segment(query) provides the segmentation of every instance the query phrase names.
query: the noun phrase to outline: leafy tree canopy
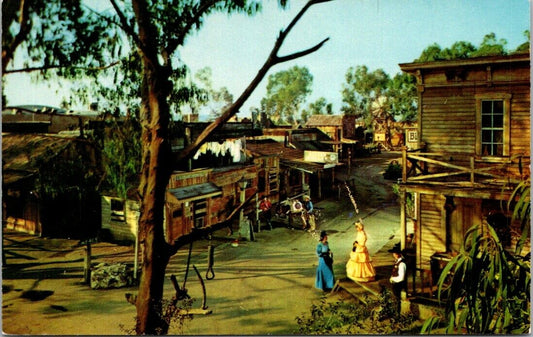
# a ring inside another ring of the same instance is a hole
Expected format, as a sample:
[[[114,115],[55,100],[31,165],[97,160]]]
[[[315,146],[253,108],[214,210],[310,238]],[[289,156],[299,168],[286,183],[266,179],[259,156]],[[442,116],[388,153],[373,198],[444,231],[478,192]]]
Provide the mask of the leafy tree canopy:
[[[307,67],[301,67],[295,66],[287,70],[281,71],[268,76],[268,80],[266,97],[261,100],[261,104],[262,108],[270,118],[276,121],[280,121],[293,123],[299,111],[301,105],[311,92],[313,77]]]
[[[307,109],[303,109],[301,115],[303,123],[304,122],[306,122],[310,115],[332,115],[333,111],[332,104],[327,102],[327,100],[323,97],[319,97],[316,101],[309,104]]]
[[[475,47],[472,43],[463,41],[455,42],[451,47],[443,49],[436,43],[433,44],[424,49],[419,58],[416,59],[415,62],[426,62],[461,59],[488,56],[506,55],[510,53],[506,48],[507,40],[503,39],[497,39],[495,33],[490,33],[485,35],[479,47]],[[523,33],[527,39],[527,41],[519,46],[517,48],[514,52],[523,52],[529,50],[530,39],[528,30]]]

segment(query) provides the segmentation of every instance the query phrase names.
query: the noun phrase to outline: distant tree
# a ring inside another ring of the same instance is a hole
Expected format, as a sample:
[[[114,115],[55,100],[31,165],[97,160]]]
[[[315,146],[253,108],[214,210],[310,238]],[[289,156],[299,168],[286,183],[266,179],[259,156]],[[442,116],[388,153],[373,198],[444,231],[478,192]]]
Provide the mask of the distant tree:
[[[450,48],[446,48],[440,52],[440,58],[445,60],[462,59],[470,58],[472,54],[476,52],[476,47],[469,42],[461,41],[454,43]]]
[[[525,36],[527,40],[523,43],[517,47],[516,52],[522,52],[529,51],[530,49],[530,32],[531,31],[527,30],[525,31],[524,32],[524,36]]]
[[[415,62],[430,62],[434,61],[441,60],[441,56],[440,55],[442,51],[441,47],[436,43],[434,43],[423,50],[419,58],[415,59]]]
[[[415,121],[417,118],[418,109],[416,81],[415,77],[406,73],[398,73],[389,81],[387,95],[390,103],[390,111],[397,121]]]
[[[315,102],[309,103],[308,108],[302,110],[301,117],[302,121],[305,122],[308,120],[309,116],[314,115],[332,115],[333,111],[332,104],[327,102],[327,100],[323,97],[319,97]]]
[[[462,41],[456,42],[449,48],[442,49],[439,45],[435,43],[424,49],[419,58],[415,59],[415,62],[428,62],[446,60],[464,59],[469,58],[486,56],[507,55],[508,53],[506,48],[507,40],[503,39],[497,39],[495,33],[490,33],[485,35],[479,47],[476,47],[469,42]],[[519,46],[516,51],[525,51],[529,50],[529,31],[525,31],[524,34],[528,41]]]
[[[351,67],[347,70],[345,77],[346,82],[344,83],[341,91],[343,104],[341,111],[346,114],[354,114],[363,117],[367,125],[372,125],[372,106],[379,97],[384,97],[390,80],[389,75],[380,68],[370,73],[367,66],[363,65],[355,68]]]
[[[507,55],[506,46],[508,41],[504,39],[497,40],[495,33],[490,33],[485,35],[481,44],[479,48],[471,53],[471,57],[488,56]]]
[[[195,77],[207,95],[203,104],[208,107],[211,119],[212,120],[216,119],[217,117],[221,115],[224,109],[231,105],[233,101],[233,96],[226,87],[222,87],[217,90],[213,88],[212,77],[212,71],[210,67],[206,67],[199,70],[195,75]]]
[[[127,194],[129,190],[137,186],[139,182],[139,174],[141,163],[141,129],[139,121],[133,116],[130,115],[120,123],[116,119],[112,119],[108,124],[103,133],[103,138],[100,143],[103,143],[102,153],[103,165],[105,172],[106,189],[116,192],[118,197],[123,200],[127,200]]]
[[[299,114],[300,107],[307,97],[311,92],[313,77],[309,72],[308,68],[304,67],[293,66],[292,68],[269,75],[268,79],[266,96],[261,101],[262,108],[266,113],[268,117],[275,121],[293,123]]]

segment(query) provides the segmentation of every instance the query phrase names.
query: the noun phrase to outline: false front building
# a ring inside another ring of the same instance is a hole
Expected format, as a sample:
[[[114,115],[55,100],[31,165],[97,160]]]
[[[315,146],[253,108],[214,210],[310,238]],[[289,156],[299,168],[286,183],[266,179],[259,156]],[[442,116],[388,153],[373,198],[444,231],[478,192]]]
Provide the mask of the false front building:
[[[419,102],[418,137],[418,147],[403,151],[403,175],[401,181],[401,202],[402,248],[406,245],[407,230],[413,222],[417,269],[433,277],[433,283],[444,263],[459,250],[465,234],[470,227],[490,223],[501,234],[505,247],[512,249],[521,230],[505,207],[518,183],[530,177],[530,58],[528,53],[518,54],[446,61],[400,64],[402,71],[416,76]]]

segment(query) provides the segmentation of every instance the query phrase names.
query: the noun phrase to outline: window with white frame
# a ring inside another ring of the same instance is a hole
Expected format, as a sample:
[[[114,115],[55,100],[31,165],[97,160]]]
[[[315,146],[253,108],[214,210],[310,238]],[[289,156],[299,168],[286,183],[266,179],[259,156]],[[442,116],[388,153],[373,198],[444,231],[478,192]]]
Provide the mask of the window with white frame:
[[[510,100],[511,96],[508,94],[484,94],[476,96],[477,104],[476,114],[477,116],[477,130],[476,154],[485,157],[503,157],[509,155],[509,129]]]

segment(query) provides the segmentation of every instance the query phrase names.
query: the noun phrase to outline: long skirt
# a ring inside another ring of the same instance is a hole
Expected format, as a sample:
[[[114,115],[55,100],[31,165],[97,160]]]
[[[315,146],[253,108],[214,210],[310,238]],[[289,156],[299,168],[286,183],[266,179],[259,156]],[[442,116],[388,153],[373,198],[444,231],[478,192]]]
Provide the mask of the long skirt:
[[[346,271],[347,277],[355,281],[362,282],[367,282],[375,280],[376,273],[371,261],[367,248],[363,247],[360,251],[352,252],[350,254],[350,259],[346,265]]]
[[[324,291],[330,291],[334,286],[335,280],[333,272],[331,268],[326,263],[323,257],[319,257],[318,268],[317,266],[316,274],[315,287]]]

